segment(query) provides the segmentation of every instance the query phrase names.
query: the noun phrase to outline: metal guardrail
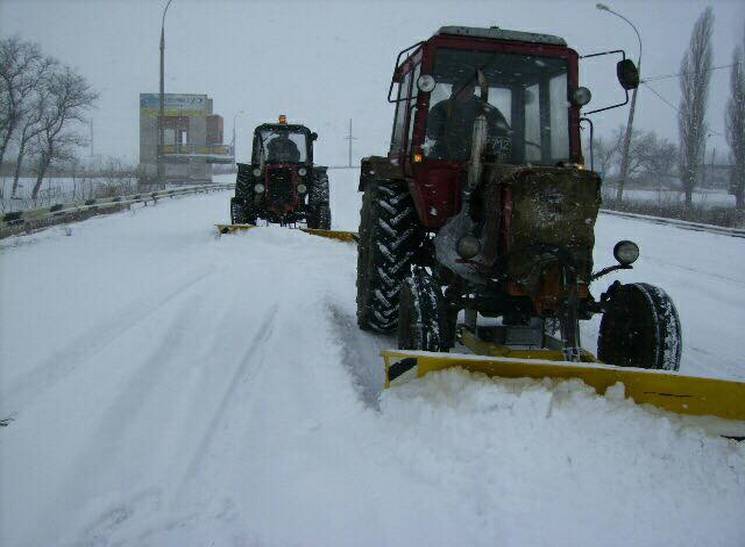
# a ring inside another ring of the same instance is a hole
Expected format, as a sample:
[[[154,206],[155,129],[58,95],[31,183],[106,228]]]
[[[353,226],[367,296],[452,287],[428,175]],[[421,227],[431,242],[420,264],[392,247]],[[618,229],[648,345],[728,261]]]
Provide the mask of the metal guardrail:
[[[82,204],[56,204],[48,207],[5,213],[0,218],[0,239],[13,235],[29,233],[51,226],[68,222],[75,222],[94,216],[116,212],[138,203],[157,202],[158,199],[171,198],[199,193],[228,190],[235,188],[235,183],[217,183],[152,192],[145,192],[131,195],[89,200]],[[602,213],[666,225],[670,225],[685,229],[718,234],[741,238],[745,238],[745,229],[733,228],[661,217],[605,209],[601,209]]]
[[[145,192],[136,194],[100,199],[92,199],[80,204],[56,204],[48,207],[5,213],[0,218],[0,239],[14,235],[30,233],[53,225],[84,220],[93,216],[111,213],[130,208],[134,204],[151,202],[156,203],[159,199],[172,198],[200,193],[208,193],[214,191],[222,191],[234,188],[235,183],[217,183],[151,192]]]
[[[646,221],[658,224],[669,225],[684,229],[730,236],[732,237],[745,238],[745,229],[727,227],[709,224],[687,221],[676,219],[612,210],[602,208],[601,212],[612,215]]]

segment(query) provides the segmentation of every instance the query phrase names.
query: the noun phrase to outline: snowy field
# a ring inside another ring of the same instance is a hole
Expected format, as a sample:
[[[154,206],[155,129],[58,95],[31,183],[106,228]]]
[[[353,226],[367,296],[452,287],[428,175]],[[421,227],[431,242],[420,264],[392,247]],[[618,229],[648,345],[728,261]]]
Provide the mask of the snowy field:
[[[649,203],[661,206],[679,206],[684,204],[685,200],[685,195],[682,191],[667,189],[657,189],[624,188],[624,199]],[[693,202],[695,205],[707,208],[716,207],[735,208],[735,197],[722,189],[699,189],[693,192]],[[605,185],[603,191],[603,195],[615,199],[616,187],[609,185]]]
[[[79,203],[91,198],[108,197],[136,192],[137,181],[135,177],[110,178],[100,177],[53,177],[45,178],[36,200],[31,199],[32,192],[35,182],[35,178],[20,178],[15,198],[11,198],[13,182],[13,177],[0,177],[0,212],[7,212],[47,206],[59,203]]]
[[[212,224],[227,221],[229,192],[179,199],[73,225],[69,237],[61,227],[2,242],[0,280],[0,418],[14,418],[0,433],[0,546],[86,545],[223,546],[430,545],[434,546],[745,545],[745,445],[710,436],[615,396],[599,397],[577,382],[492,381],[453,370],[381,393],[382,364],[377,352],[394,341],[358,331],[355,322],[355,246],[274,227],[217,238]],[[598,264],[610,263],[613,242],[623,238],[637,239],[643,252],[637,268],[619,277],[665,286],[679,307],[685,339],[682,373],[745,379],[745,362],[739,340],[745,320],[745,241],[603,215],[598,223]],[[355,171],[331,171],[334,222],[337,228],[356,229],[358,201]],[[585,327],[584,343],[594,350],[596,322]]]

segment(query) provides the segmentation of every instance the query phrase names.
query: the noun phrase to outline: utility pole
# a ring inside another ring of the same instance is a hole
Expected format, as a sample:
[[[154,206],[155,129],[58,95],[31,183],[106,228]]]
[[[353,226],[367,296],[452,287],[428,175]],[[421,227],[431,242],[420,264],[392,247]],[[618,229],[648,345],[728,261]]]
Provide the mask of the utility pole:
[[[629,161],[629,153],[636,102],[638,87],[633,89],[627,125],[623,143],[621,168],[619,184],[617,190],[616,199],[620,202],[623,198],[623,192],[627,177]],[[608,12],[620,18],[630,25],[636,34],[639,44],[639,53],[637,65],[637,70],[641,76],[642,43],[638,29],[627,18],[601,3],[595,5],[597,9]]]
[[[164,30],[164,25],[166,14],[172,0],[168,0],[163,12],[162,19],[160,43],[160,64],[159,97],[158,136],[157,159],[157,170],[158,180],[161,185],[165,185],[165,171],[163,159],[164,139],[164,130],[163,126],[164,110],[164,51],[165,47]]]
[[[94,134],[93,123],[92,119],[89,120],[90,142],[90,157],[93,158],[94,156]]]
[[[357,139],[353,137],[352,126],[352,120],[350,117],[349,122],[349,129],[348,136],[344,139],[348,141],[348,167],[353,167],[352,160],[352,141]]]

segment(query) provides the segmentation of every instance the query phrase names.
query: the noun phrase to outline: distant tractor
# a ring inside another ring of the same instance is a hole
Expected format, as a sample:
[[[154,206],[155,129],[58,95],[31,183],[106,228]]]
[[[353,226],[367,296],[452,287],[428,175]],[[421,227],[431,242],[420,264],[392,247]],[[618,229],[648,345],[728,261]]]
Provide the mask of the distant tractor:
[[[357,279],[357,317],[360,328],[380,332],[396,332],[400,350],[448,351],[458,341],[496,355],[511,356],[517,347],[533,358],[572,361],[595,360],[580,344],[579,322],[601,313],[598,359],[615,365],[678,370],[681,351],[681,330],[676,308],[663,290],[645,283],[614,284],[596,300],[588,290],[592,281],[617,269],[630,269],[640,253],[636,243],[620,240],[613,251],[618,264],[593,273],[594,227],[601,201],[601,177],[586,166],[581,148],[580,123],[593,124],[579,112],[591,99],[590,90],[579,86],[579,55],[560,37],[495,28],[442,27],[433,37],[400,51],[389,90],[389,102],[396,104],[390,151],[387,157],[370,156],[362,159],[359,189],[364,192],[359,231]],[[618,54],[617,75],[627,100],[592,112],[627,104],[628,90],[638,87],[639,73],[621,50],[592,55]]]
[[[331,213],[329,203],[329,184],[326,167],[313,165],[313,144],[318,135],[302,125],[287,123],[285,116],[280,116],[277,124],[262,124],[255,129],[254,134],[251,164],[238,163],[238,172],[235,195],[230,202],[231,224],[255,224],[259,218],[269,222],[287,225],[305,222],[308,228],[329,230],[331,225]]]

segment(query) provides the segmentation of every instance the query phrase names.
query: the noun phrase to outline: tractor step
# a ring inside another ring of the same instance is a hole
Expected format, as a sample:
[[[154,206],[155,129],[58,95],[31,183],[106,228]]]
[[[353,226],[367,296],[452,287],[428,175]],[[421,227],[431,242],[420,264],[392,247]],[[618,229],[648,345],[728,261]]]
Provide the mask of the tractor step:
[[[358,241],[358,233],[349,231],[328,230],[305,228],[298,228],[304,232],[316,236],[339,240],[340,241],[353,243]],[[258,227],[252,224],[215,224],[219,234],[226,234],[249,230]]]
[[[598,394],[604,395],[607,389],[619,382],[625,386],[625,395],[639,404],[649,404],[664,410],[686,416],[686,421],[720,435],[737,439],[745,437],[745,382],[688,376],[666,371],[611,366],[598,363],[582,363],[561,361],[562,353],[551,350],[510,350],[505,347],[508,357],[401,350],[384,350],[382,354],[385,364],[385,388],[391,387],[433,372],[459,367],[468,371],[498,378],[525,378],[562,380],[577,379],[594,388]],[[501,351],[495,347],[494,353]]]

